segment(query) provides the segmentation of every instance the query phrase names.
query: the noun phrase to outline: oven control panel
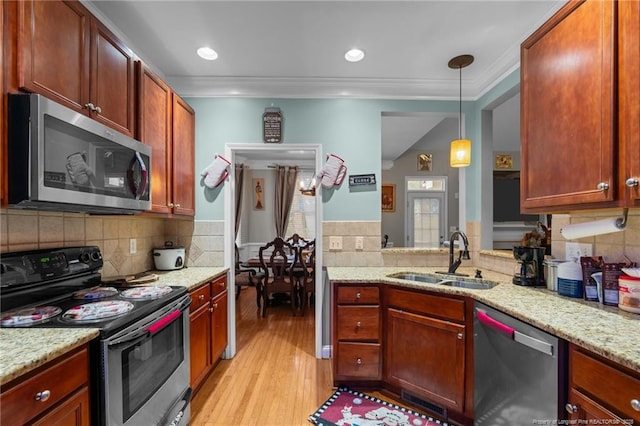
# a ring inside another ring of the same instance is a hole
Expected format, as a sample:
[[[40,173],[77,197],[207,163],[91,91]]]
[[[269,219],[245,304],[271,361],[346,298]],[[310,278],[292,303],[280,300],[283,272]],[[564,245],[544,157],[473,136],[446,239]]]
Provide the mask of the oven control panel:
[[[103,264],[102,256],[100,250],[97,246],[85,246],[54,249],[46,249],[9,253],[3,254],[0,266],[1,282],[3,288],[41,282],[64,277],[69,277],[86,272],[94,271],[101,268]]]

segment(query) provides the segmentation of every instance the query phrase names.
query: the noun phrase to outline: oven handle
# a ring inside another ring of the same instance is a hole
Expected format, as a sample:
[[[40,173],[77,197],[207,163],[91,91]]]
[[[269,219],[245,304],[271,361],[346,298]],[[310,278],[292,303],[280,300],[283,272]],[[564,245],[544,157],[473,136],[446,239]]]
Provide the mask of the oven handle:
[[[192,388],[190,387],[185,390],[185,391],[179,398],[176,402],[168,411],[159,423],[159,425],[168,426],[177,426],[181,424],[181,421],[190,402],[192,393]],[[182,406],[172,419],[169,418],[170,415],[175,412],[175,407],[179,405],[182,402],[184,402]]]
[[[145,339],[155,334],[164,328],[180,316],[180,314],[186,310],[191,303],[191,299],[189,296],[185,296],[182,301],[178,304],[177,309],[171,312],[153,323],[149,326],[141,329],[135,332],[107,342],[108,347],[121,347],[125,345],[129,346]]]

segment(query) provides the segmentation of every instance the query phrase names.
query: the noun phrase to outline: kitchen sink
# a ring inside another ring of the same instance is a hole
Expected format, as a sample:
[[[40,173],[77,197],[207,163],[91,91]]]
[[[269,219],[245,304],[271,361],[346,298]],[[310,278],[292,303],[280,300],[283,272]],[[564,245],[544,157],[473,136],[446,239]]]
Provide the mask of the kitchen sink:
[[[451,278],[438,277],[425,274],[403,273],[393,274],[387,276],[393,278],[426,283],[450,286],[451,287],[457,287],[471,289],[476,289],[480,290],[493,288],[496,284],[494,283],[483,281],[468,280],[456,278],[451,279]]]

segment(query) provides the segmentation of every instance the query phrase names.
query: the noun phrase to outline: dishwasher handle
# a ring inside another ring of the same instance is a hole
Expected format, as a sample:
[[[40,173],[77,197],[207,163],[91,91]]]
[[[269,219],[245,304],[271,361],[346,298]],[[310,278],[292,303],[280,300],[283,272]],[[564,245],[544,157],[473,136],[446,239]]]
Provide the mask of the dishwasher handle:
[[[552,344],[546,342],[523,333],[489,316],[487,312],[479,308],[476,308],[477,317],[480,323],[508,337],[514,341],[535,350],[550,356],[554,356],[554,349]]]

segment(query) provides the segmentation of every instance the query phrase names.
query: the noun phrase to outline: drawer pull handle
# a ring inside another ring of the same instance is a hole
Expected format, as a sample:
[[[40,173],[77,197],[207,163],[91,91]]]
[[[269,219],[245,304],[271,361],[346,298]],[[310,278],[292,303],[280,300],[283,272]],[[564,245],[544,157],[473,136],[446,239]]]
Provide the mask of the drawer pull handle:
[[[361,358],[357,358],[356,360],[356,364],[358,365],[362,365],[362,360]]]
[[[361,293],[359,292],[357,292],[355,296],[357,298],[355,299],[360,299],[361,297]]]
[[[363,325],[362,324],[359,320],[356,324],[356,328],[359,328]]]
[[[597,184],[597,189],[601,191],[605,191],[609,189],[609,184],[606,182],[601,182]]]
[[[198,298],[198,300],[203,301],[205,298],[205,296],[203,295],[199,295]]]
[[[640,400],[636,399],[632,399],[631,402],[631,407],[636,411],[640,411]]]
[[[567,403],[565,406],[566,411],[570,414],[574,414],[578,412],[578,410],[577,406],[570,403]]]
[[[213,309],[217,309],[218,308],[218,304],[216,303],[215,303],[212,305]]]
[[[49,390],[45,390],[41,392],[38,392],[35,396],[35,400],[38,401],[43,402],[47,401],[50,397],[51,396],[51,392]]]
[[[225,287],[225,282],[222,282],[219,284],[222,289],[226,288]]]

